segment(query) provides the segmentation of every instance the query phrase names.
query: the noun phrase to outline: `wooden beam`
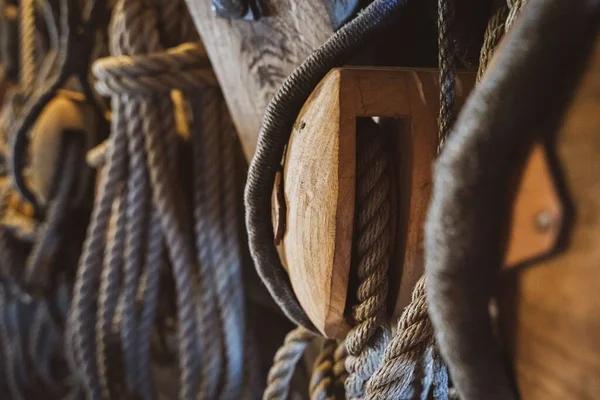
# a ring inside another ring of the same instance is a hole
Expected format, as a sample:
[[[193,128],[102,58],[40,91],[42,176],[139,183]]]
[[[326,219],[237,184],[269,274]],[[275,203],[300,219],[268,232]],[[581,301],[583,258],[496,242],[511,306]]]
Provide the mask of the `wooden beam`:
[[[211,9],[211,2],[206,0],[186,0],[197,28],[202,38],[214,68],[242,143],[245,155],[248,160],[253,156],[264,112],[268,103],[285,78],[315,49],[329,38],[333,32],[332,21],[341,20],[350,15],[356,6],[357,0],[288,0],[272,1],[267,6],[269,16],[261,18],[257,21],[233,20],[218,18]],[[336,13],[334,17],[330,17],[330,13]]]

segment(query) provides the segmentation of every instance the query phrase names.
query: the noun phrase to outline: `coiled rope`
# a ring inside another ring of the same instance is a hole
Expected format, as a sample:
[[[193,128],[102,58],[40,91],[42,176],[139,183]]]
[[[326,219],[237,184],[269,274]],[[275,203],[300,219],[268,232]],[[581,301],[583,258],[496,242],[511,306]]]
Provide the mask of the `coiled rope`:
[[[36,40],[35,7],[35,0],[22,0],[19,5],[20,9],[19,35],[20,43],[20,64],[19,68],[21,89],[28,93],[33,90],[36,77],[36,63],[35,44]]]
[[[104,165],[96,201],[77,276],[69,325],[75,356],[75,367],[91,399],[131,396],[153,399],[155,392],[150,365],[150,338],[158,321],[157,304],[165,268],[172,275],[175,286],[177,330],[177,357],[179,365],[179,399],[250,398],[256,391],[253,351],[244,349],[252,342],[250,329],[245,319],[245,299],[241,273],[241,248],[238,237],[237,178],[234,153],[235,133],[205,54],[197,44],[189,43],[165,50],[165,45],[190,40],[186,32],[193,32],[184,2],[166,1],[159,11],[140,0],[120,0],[114,8],[110,31],[110,58],[99,60],[93,67],[99,93],[112,97],[112,129],[102,157]],[[179,90],[189,111],[188,128],[193,150],[193,214],[184,201],[184,187],[179,178],[179,139],[175,118],[176,108],[171,97],[172,90]],[[114,368],[122,363],[124,375]],[[163,262],[166,255],[171,265]]]

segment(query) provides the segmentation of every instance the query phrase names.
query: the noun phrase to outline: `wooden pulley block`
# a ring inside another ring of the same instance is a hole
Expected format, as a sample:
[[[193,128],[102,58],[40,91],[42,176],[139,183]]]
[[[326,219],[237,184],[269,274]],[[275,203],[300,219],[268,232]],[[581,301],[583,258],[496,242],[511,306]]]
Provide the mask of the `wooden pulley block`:
[[[332,70],[315,89],[298,115],[287,149],[280,185],[276,185],[273,205],[274,223],[281,259],[289,274],[292,286],[300,303],[315,326],[326,337],[343,338],[350,328],[349,319],[354,295],[349,290],[352,262],[355,211],[356,141],[357,118],[377,117],[392,127],[386,140],[393,164],[393,213],[392,252],[390,270],[390,318],[398,317],[409,301],[414,284],[423,274],[423,225],[431,189],[432,167],[436,155],[439,87],[437,70],[412,70],[396,68],[342,68]],[[474,74],[460,73],[457,81],[458,97],[463,100],[474,83]]]
[[[45,205],[52,198],[52,194],[57,178],[60,173],[61,159],[64,155],[62,151],[65,133],[69,132],[75,135],[81,135],[81,146],[89,145],[90,138],[95,138],[98,127],[98,116],[94,106],[86,102],[83,94],[64,90],[60,90],[57,95],[43,110],[32,129],[29,153],[30,164],[29,169],[29,181],[32,191],[41,205]],[[78,186],[77,200],[82,197],[88,185],[82,184]],[[82,172],[86,168],[82,157]],[[82,155],[85,148],[82,147]]]

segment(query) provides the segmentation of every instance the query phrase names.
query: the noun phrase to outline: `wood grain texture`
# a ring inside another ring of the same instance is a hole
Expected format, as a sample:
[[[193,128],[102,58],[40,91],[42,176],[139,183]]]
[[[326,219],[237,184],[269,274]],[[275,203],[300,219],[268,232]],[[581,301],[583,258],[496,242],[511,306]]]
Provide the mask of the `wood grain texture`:
[[[434,70],[419,70],[372,68],[344,68],[331,71],[313,92],[298,116],[291,136],[285,160],[283,184],[287,208],[286,223],[287,229],[279,250],[288,271],[293,288],[301,304],[317,328],[327,337],[342,338],[349,329],[346,317],[349,313],[348,289],[351,264],[355,198],[356,142],[356,120],[360,117],[386,117],[398,122],[399,127],[390,138],[390,150],[394,156],[396,196],[397,200],[392,243],[394,251],[391,264],[398,281],[392,284],[392,290],[401,293],[395,301],[394,313],[397,317],[407,303],[415,283],[423,272],[423,224],[431,190],[431,169],[436,153],[437,142],[438,86],[438,72]],[[466,88],[472,87],[474,76],[468,73],[459,78],[459,91],[462,99]]]
[[[514,361],[519,390],[522,399],[597,399],[600,393],[600,295],[600,201],[600,107],[600,40],[598,40],[594,56],[570,106],[559,132],[556,143],[557,158],[564,176],[565,185],[574,209],[575,216],[566,251],[542,263],[508,273],[501,288],[500,309],[503,332]]]
[[[248,160],[253,156],[264,112],[269,102],[286,77],[316,48],[323,43],[331,36],[333,29],[324,2],[329,0],[281,0],[269,2],[269,16],[256,21],[232,20],[217,18],[211,9],[210,0],[186,0],[210,58],[223,92]],[[353,2],[348,0],[335,0],[335,7],[338,13],[346,7],[351,7]]]

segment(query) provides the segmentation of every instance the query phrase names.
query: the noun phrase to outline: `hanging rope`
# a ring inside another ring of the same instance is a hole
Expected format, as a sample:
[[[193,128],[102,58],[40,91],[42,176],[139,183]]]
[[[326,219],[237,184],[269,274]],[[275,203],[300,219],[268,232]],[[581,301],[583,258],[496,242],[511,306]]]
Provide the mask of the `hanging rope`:
[[[273,363],[267,378],[267,386],[263,396],[263,400],[284,400],[288,398],[290,383],[297,365],[309,344],[315,337],[315,335],[303,328],[299,327],[290,332],[286,337],[283,344],[279,349],[275,355]]]
[[[365,384],[379,365],[383,350],[387,344],[390,334],[387,324],[386,301],[388,290],[387,275],[390,254],[391,194],[391,184],[389,159],[384,150],[384,140],[378,124],[370,119],[357,120],[357,150],[356,207],[357,211],[356,238],[357,268],[359,285],[357,289],[357,305],[353,306],[352,312],[355,325],[348,334],[345,340],[347,353],[346,368],[349,373],[345,383],[346,393],[349,399],[363,398]]]
[[[438,353],[434,343],[433,330],[428,314],[425,293],[425,279],[421,278],[417,283],[413,292],[411,303],[407,306],[398,322],[396,333],[385,350],[381,367],[376,372],[367,384],[366,399],[427,399],[431,393],[435,399],[447,398],[448,380],[446,369]]]
[[[368,383],[366,399],[382,399],[393,398],[408,399],[419,398],[425,400],[431,393],[436,398],[448,398],[448,380],[446,368],[439,356],[427,310],[426,290],[426,279],[421,278],[413,290],[411,301],[402,314],[395,334],[385,351],[381,365]],[[440,76],[440,109],[438,129],[438,153],[442,148],[445,140],[453,124],[456,99],[455,81],[456,77],[456,57],[451,32],[454,16],[452,0],[438,0],[438,35]]]
[[[480,60],[477,75],[477,82],[480,81],[489,63],[496,48],[504,34],[506,21],[509,14],[507,5],[501,5],[496,11],[488,23],[484,36],[484,40],[480,54]]]
[[[75,353],[75,363],[89,396],[94,399],[133,395],[153,399],[155,389],[150,368],[150,339],[158,318],[157,304],[164,264],[163,257],[168,254],[175,286],[178,329],[179,397],[183,399],[207,398],[239,399],[257,394],[254,351],[245,350],[251,333],[245,319],[245,299],[241,271],[241,248],[237,230],[239,226],[235,148],[235,132],[204,52],[197,44],[188,43],[165,51],[162,43],[178,43],[189,39],[192,25],[183,3],[161,7],[161,18],[157,18],[157,10],[138,0],[120,0],[114,8],[110,31],[111,58],[100,60],[93,67],[99,93],[112,96],[113,126],[109,140],[93,158],[104,164],[100,186],[78,273],[70,322]],[[172,90],[180,90],[184,97],[179,106],[188,105],[190,139],[193,150],[193,214],[188,214],[179,175],[178,134],[175,122],[176,107],[170,95]],[[124,374],[114,370],[122,361]]]
[[[63,132],[56,139],[60,144],[54,150],[59,151],[57,170],[62,172],[50,178],[48,196],[40,215],[34,215],[29,204],[11,200],[17,198],[14,189],[3,183],[0,216],[0,290],[1,294],[0,317],[0,348],[2,363],[0,375],[0,391],[15,399],[44,398],[61,398],[77,392],[77,383],[70,379],[66,365],[66,350],[63,346],[63,325],[69,304],[68,293],[68,282],[65,277],[73,267],[72,263],[73,253],[79,245],[75,218],[85,219],[74,200],[81,173],[82,136],[80,132]],[[21,108],[26,97],[45,84],[51,67],[51,52],[39,55],[44,61],[44,68],[37,73],[35,43],[38,32],[35,22],[36,13],[35,2],[23,1],[21,7],[20,39],[21,43],[21,80],[18,88],[5,99],[1,121],[3,162],[8,159],[6,140],[10,140],[8,132],[23,117]],[[53,19],[44,11],[51,46],[56,45]],[[39,131],[35,135],[43,135],[47,132]]]
[[[344,343],[338,343],[334,340],[326,340],[323,345],[319,354],[314,362],[309,387],[309,392],[311,400],[333,400],[345,398],[344,382],[347,376],[345,368],[345,360],[347,356]]]
[[[36,44],[36,25],[35,0],[22,0],[19,2],[20,12],[19,28],[20,50],[20,63],[19,67],[20,77],[20,87],[25,93],[30,94],[33,89],[36,78],[36,56],[35,52]]]

